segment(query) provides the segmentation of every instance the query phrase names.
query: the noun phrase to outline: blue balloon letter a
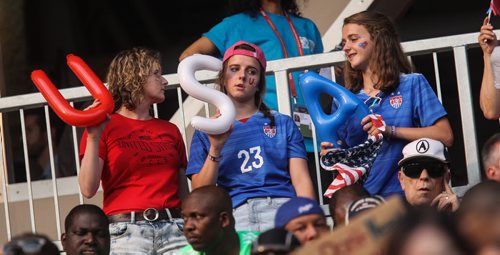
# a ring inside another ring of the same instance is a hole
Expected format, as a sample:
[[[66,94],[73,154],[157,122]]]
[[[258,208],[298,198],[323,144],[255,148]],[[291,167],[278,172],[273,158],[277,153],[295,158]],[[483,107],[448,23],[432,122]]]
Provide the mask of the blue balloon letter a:
[[[338,84],[321,76],[314,72],[308,72],[300,76],[299,85],[305,100],[306,106],[314,123],[315,127],[321,141],[325,141],[332,142],[337,148],[337,132],[338,128],[350,118],[354,114],[360,120],[369,114],[368,107],[350,91]],[[338,109],[333,113],[329,115],[324,112],[319,102],[320,93],[326,93],[334,98],[338,104]]]

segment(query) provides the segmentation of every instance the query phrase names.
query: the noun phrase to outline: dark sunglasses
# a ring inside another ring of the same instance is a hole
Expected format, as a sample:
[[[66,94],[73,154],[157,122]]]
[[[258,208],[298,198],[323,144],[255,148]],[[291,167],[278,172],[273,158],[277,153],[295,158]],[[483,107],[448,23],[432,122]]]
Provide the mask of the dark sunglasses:
[[[445,164],[435,163],[409,163],[401,167],[405,175],[411,178],[416,179],[414,178],[419,178],[421,174],[424,169],[427,170],[428,175],[432,178],[438,178],[443,176],[446,170],[445,169]]]

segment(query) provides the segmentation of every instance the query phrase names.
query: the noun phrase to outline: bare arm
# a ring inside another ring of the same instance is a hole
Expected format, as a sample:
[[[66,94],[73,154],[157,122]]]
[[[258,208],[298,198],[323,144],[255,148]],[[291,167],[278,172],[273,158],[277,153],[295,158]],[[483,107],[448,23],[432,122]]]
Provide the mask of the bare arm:
[[[454,139],[452,130],[448,120],[446,117],[442,117],[441,119],[437,120],[435,124],[427,127],[406,128],[402,127],[397,127],[393,138],[401,139],[409,141],[413,141],[424,137],[434,139],[442,142],[445,146],[450,147],[453,145],[453,141]],[[390,128],[385,132],[389,132]]]
[[[290,173],[292,184],[296,192],[297,196],[306,197],[313,199],[316,199],[311,178],[309,174],[307,163],[306,159],[298,158],[290,158],[289,161],[290,169]]]
[[[427,127],[414,127],[410,128],[404,127],[395,127],[395,133],[391,134],[391,127],[387,126],[382,134],[386,137],[390,137],[392,135],[392,139],[401,139],[409,141],[413,141],[422,138],[429,138],[437,140],[442,142],[446,147],[451,147],[454,139],[452,130],[448,120],[446,117],[443,117],[438,120],[432,125]],[[363,129],[370,134],[374,134],[374,132],[378,132],[376,128],[372,126],[371,121],[369,115],[362,120]]]
[[[192,175],[192,188],[195,189],[202,186],[211,185],[215,185],[218,177],[219,163],[218,161],[213,161],[207,157],[203,166],[198,174]],[[220,159],[222,149],[224,145],[232,131],[232,128],[225,133],[218,135],[208,135],[210,143],[209,155],[213,156]]]
[[[497,45],[497,39],[496,35],[493,31],[493,27],[489,24],[487,18],[483,21],[483,26],[481,27],[480,34],[478,38],[479,43],[483,52],[483,58],[484,64],[483,75],[480,92],[480,106],[486,119],[500,119],[500,90],[494,87],[494,79],[492,67],[491,62],[491,55],[494,49]]]
[[[87,140],[87,144],[84,155],[81,162],[80,172],[78,178],[79,183],[81,192],[84,197],[88,198],[92,198],[96,193],[99,187],[100,183],[101,176],[103,168],[104,162],[98,155],[99,143],[100,136],[98,137],[91,137],[89,133]]]
[[[484,63],[484,68],[482,82],[480,92],[480,106],[484,116],[487,119],[495,120],[500,118],[500,89],[496,89],[494,86],[494,81],[490,59],[489,55],[483,55]]]
[[[198,174],[196,174],[192,175],[192,188],[195,189],[199,187],[205,186],[208,185],[215,185],[217,181],[218,176],[219,162],[210,160],[207,156],[207,158],[203,166]],[[217,156],[220,154],[215,154],[210,153],[210,155]]]
[[[214,55],[218,53],[218,49],[212,41],[206,37],[203,36],[193,43],[186,49],[182,53],[179,58],[179,61],[181,61],[185,58],[192,55],[197,53],[200,54],[210,55]]]
[[[80,173],[79,174],[78,179],[81,193],[84,197],[89,198],[93,197],[96,193],[99,187],[100,183],[101,176],[104,164],[104,160],[99,157],[99,146],[101,135],[105,127],[109,121],[109,116],[106,120],[96,126],[87,127],[88,136],[87,137],[87,142],[84,155],[81,161]],[[87,110],[95,107],[100,104],[99,100],[95,100],[92,105],[91,105],[84,110]]]

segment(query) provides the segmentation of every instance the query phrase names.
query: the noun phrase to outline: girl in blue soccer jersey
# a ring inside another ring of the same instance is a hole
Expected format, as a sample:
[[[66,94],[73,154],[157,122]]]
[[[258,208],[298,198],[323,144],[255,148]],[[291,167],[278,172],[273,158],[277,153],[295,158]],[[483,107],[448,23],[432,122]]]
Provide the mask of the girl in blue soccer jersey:
[[[201,186],[217,184],[228,191],[232,199],[237,230],[264,231],[273,227],[276,210],[291,197],[299,196],[315,198],[312,184],[307,167],[307,156],[303,142],[303,138],[293,120],[288,116],[272,111],[262,102],[265,91],[265,77],[266,59],[261,49],[253,44],[241,41],[228,48],[223,57],[223,68],[219,74],[218,83],[234,104],[236,109],[236,119],[231,130],[221,135],[211,135],[198,131],[194,133],[191,145],[191,153],[186,173],[192,181],[192,187],[196,188]]]
[[[416,73],[411,73],[411,65],[402,50],[397,32],[389,19],[382,14],[366,11],[345,18],[342,32],[342,44],[346,59],[344,74],[345,87],[355,94],[371,108],[372,112],[382,115],[387,125],[383,133],[385,140],[363,186],[373,195],[389,196],[394,193],[403,193],[398,180],[398,162],[402,157],[402,148],[410,141],[425,137],[441,141],[448,147],[453,144],[453,136],[446,112],[428,82],[423,75]],[[322,154],[336,142],[343,147],[350,147],[363,143],[367,137],[367,133],[372,134],[380,131],[373,126],[368,116],[361,120],[354,117],[338,130],[338,136],[341,141],[326,141],[322,143]]]

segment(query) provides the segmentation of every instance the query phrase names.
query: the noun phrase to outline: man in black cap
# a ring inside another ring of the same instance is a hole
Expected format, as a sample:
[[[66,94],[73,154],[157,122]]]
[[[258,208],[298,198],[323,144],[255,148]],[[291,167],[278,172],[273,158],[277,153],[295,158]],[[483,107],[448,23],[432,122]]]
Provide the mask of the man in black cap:
[[[252,245],[252,250],[251,255],[284,255],[289,254],[299,247],[301,245],[298,239],[290,232],[282,228],[274,228],[264,232],[260,234],[258,238]]]
[[[413,206],[423,206],[428,205],[435,206],[439,211],[452,212],[457,210],[459,205],[457,197],[453,192],[448,183],[450,176],[448,162],[445,156],[445,147],[441,142],[427,138],[421,138],[406,145],[403,149],[403,159],[398,163],[399,169],[398,177],[408,203]]]

